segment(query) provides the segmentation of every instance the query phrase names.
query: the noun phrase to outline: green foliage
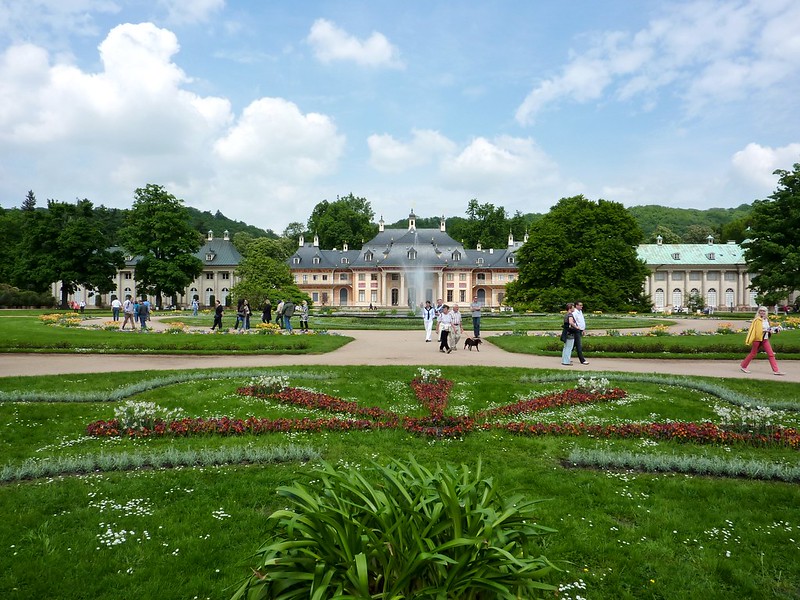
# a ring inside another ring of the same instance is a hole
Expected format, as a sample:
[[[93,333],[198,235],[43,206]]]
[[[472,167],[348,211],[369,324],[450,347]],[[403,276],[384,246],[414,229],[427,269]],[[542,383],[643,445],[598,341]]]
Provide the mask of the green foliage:
[[[647,243],[657,243],[660,235],[662,244],[678,244],[683,242],[682,238],[677,234],[667,227],[660,225],[647,237]]]
[[[257,553],[258,566],[234,596],[234,600],[268,598],[404,598],[427,599],[532,598],[550,596],[556,589],[542,581],[554,567],[540,552],[540,537],[553,531],[537,523],[536,502],[517,494],[504,496],[491,478],[483,478],[480,463],[473,469],[464,464],[460,470],[450,466],[428,469],[413,459],[405,463],[394,459],[387,466],[373,465],[374,475],[362,469],[338,470],[327,464],[316,474],[314,485],[295,484],[277,489],[287,506],[269,516],[271,537]],[[378,478],[377,485],[367,478],[371,476]]]
[[[279,237],[270,229],[265,230],[252,225],[248,225],[242,221],[234,220],[227,217],[218,210],[213,214],[209,211],[203,211],[187,206],[186,209],[191,227],[200,233],[205,236],[209,230],[213,231],[215,236],[221,236],[224,231],[228,231],[232,240],[236,241],[235,238],[237,233],[244,233],[254,239],[263,237],[270,238],[274,238]]]
[[[761,300],[767,304],[773,304],[788,296],[795,290],[800,289],[800,163],[795,163],[792,171],[778,170],[774,172],[779,176],[778,188],[768,199],[755,201],[753,209],[749,242],[745,243],[745,258],[748,264],[748,271],[753,275],[751,287],[758,292]]]
[[[360,246],[362,240],[366,241],[374,237],[377,232],[377,227],[372,223],[374,213],[369,202],[364,198],[356,197],[351,193],[343,198],[337,196],[337,200],[330,202],[324,200],[316,205],[308,221],[308,230],[319,237],[320,247],[328,249],[341,246],[346,242],[356,247]]]
[[[56,303],[55,298],[47,292],[38,292],[30,290],[22,290],[4,283],[0,283],[0,307],[4,308],[19,307],[53,307]]]
[[[243,298],[248,299],[252,310],[260,309],[268,298],[275,307],[281,299],[292,299],[297,305],[304,300],[311,304],[311,297],[299,289],[295,283],[290,269],[285,260],[291,253],[289,246],[290,240],[283,238],[276,240],[261,238],[252,241],[247,247],[242,260],[236,270],[236,274],[241,280],[231,288],[231,299],[236,300]]]
[[[539,310],[556,311],[562,309],[567,301],[582,300],[589,311],[599,310],[612,311],[642,310],[650,304],[642,289],[642,282],[649,271],[636,255],[636,247],[642,239],[642,232],[621,204],[602,200],[594,202],[580,196],[562,199],[540,220],[532,225],[529,241],[517,252],[519,279],[507,288],[507,303],[526,302],[533,303]]]
[[[680,243],[681,240],[686,242],[685,237],[691,225],[698,225],[708,228],[711,232],[719,232],[726,223],[744,218],[749,214],[751,207],[745,203],[736,208],[687,209],[653,205],[632,206],[627,209],[650,239],[651,233],[654,240],[655,231],[662,227],[672,232],[682,239],[677,242],[667,242],[666,238],[663,243]],[[736,239],[723,237],[721,239]],[[715,233],[715,238],[720,236]],[[700,242],[705,243],[705,238]]]
[[[89,290],[106,293],[114,289],[113,279],[117,271],[124,264],[121,252],[109,250],[103,229],[91,202],[87,200],[79,200],[74,205],[50,200],[47,211],[23,211],[25,231],[22,241],[22,251],[18,257],[15,272],[15,280],[26,279],[37,290],[44,291],[54,282],[61,281],[61,305],[66,306],[67,296],[81,286]]]
[[[138,287],[146,289],[156,296],[156,307],[162,306],[162,294],[172,296],[183,291],[202,272],[203,262],[194,255],[201,247],[201,236],[190,226],[188,212],[181,201],[158,185],[149,184],[135,191],[133,207],[127,218],[126,226],[120,233],[122,244],[131,255],[138,257],[135,272]]]

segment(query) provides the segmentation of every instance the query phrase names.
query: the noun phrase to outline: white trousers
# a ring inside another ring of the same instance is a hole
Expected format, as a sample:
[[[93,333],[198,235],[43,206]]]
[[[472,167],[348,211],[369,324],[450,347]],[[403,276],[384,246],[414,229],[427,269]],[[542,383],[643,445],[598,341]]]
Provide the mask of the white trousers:
[[[424,323],[426,335],[426,341],[430,341],[432,337],[432,332],[433,320],[424,320]]]

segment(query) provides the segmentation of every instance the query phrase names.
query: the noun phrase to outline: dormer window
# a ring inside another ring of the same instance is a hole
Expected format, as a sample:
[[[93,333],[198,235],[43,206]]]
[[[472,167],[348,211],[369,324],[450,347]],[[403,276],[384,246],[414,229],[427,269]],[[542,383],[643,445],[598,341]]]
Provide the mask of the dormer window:
[[[680,253],[678,252],[676,252],[671,255],[673,260],[680,260]]]
[[[320,257],[316,256],[314,258],[313,256],[312,263],[315,264],[320,264]]]
[[[461,253],[458,251],[454,251],[451,256],[452,260],[455,262],[460,261],[461,259]]]
[[[477,264],[482,265],[484,264],[484,259],[482,258],[478,258],[477,260]]]
[[[293,257],[292,261],[294,265],[300,264],[301,260],[300,257],[296,256],[294,257]]]
[[[349,259],[347,257],[343,257],[341,260],[341,263],[344,264],[349,264]]]
[[[412,248],[408,251],[407,256],[409,260],[416,260],[417,256],[417,254],[416,250]]]
[[[509,255],[507,258],[507,263],[512,264],[514,264],[515,260],[515,259],[514,255]]]
[[[706,258],[709,260],[715,260],[715,254],[714,252],[710,252],[706,254]]]
[[[216,256],[214,252],[207,252],[206,255],[206,261],[213,261],[215,257]]]
[[[133,256],[131,255],[126,255],[125,257],[125,261],[127,262],[131,262],[133,260]]]
[[[367,262],[372,262],[374,257],[373,253],[371,251],[367,251],[364,255],[364,260]]]

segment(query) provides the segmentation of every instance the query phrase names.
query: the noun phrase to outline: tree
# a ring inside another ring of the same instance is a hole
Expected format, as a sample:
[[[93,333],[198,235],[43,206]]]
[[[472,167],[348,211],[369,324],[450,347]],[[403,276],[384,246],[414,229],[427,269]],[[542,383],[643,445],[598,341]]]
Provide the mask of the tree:
[[[352,193],[342,198],[338,197],[336,201],[329,203],[326,199],[316,205],[308,221],[308,228],[311,233],[318,235],[321,248],[331,249],[347,242],[353,245],[360,245],[361,240],[367,240],[373,238],[377,232],[377,227],[373,224],[374,214],[369,202],[364,198],[357,198]]]
[[[762,301],[767,304],[773,304],[787,297],[794,291],[800,289],[800,163],[794,163],[793,171],[777,170],[773,173],[779,176],[778,187],[767,199],[757,200],[754,204],[749,234],[750,240],[744,243],[746,260],[751,277],[751,288],[757,291]]]
[[[124,264],[122,252],[109,250],[101,224],[90,201],[85,199],[70,204],[49,200],[47,211],[30,213],[23,243],[24,251],[20,260],[21,267],[33,289],[43,291],[54,282],[61,281],[60,302],[62,307],[66,307],[68,295],[74,293],[80,285],[93,292],[106,293],[115,289],[114,278],[117,272]],[[17,279],[22,276],[18,272]]]
[[[263,305],[268,297],[275,306],[280,299],[291,299],[296,303],[306,300],[311,305],[311,299],[295,285],[291,270],[285,261],[288,256],[285,246],[278,240],[260,238],[253,241],[247,248],[242,260],[236,270],[236,274],[241,280],[231,288],[231,295],[234,300],[246,297],[253,308]]]
[[[448,231],[453,238],[462,241],[466,248],[475,248],[479,241],[484,247],[499,248],[506,247],[509,233],[513,227],[507,216],[504,207],[495,207],[492,203],[479,204],[477,199],[470,199],[466,213],[468,218],[464,220],[454,220]],[[514,234],[522,237],[524,230]]]
[[[37,200],[33,191],[29,190],[23,203],[21,207],[23,211],[34,211],[35,209]]]
[[[635,220],[621,204],[604,200],[592,201],[580,196],[560,200],[549,212],[531,226],[530,239],[517,252],[519,279],[507,286],[507,302],[512,303],[527,303],[540,310],[562,310],[567,302],[581,299],[589,310],[621,311],[650,309],[650,302],[643,292],[643,282],[649,271],[637,255],[636,247],[644,237]]]
[[[709,235],[710,236],[714,237],[714,231],[710,226],[695,224],[687,227],[686,232],[683,236],[683,242],[689,244],[707,243]]]
[[[149,184],[144,188],[135,189],[133,206],[126,220],[126,226],[119,233],[122,245],[130,254],[139,258],[134,271],[137,285],[155,295],[157,307],[162,306],[162,294],[173,296],[182,291],[202,272],[203,262],[193,254],[200,249],[202,236],[191,227],[188,212],[182,201],[166,191],[162,186]]]
[[[657,243],[659,235],[662,239],[662,243],[667,244],[679,244],[683,242],[682,238],[670,229],[667,227],[658,225],[646,241],[649,243]]]
[[[283,237],[291,239],[298,240],[301,235],[305,235],[306,232],[304,224],[296,221],[294,222],[290,222],[284,230]]]

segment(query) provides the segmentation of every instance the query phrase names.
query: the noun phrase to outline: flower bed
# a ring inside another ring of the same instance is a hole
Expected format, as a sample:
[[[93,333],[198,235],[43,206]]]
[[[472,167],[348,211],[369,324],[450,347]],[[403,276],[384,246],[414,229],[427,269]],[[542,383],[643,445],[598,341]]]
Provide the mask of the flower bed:
[[[266,399],[304,408],[348,415],[355,418],[287,418],[271,419],[252,416],[246,419],[218,418],[189,418],[169,419],[169,413],[150,403],[138,403],[116,414],[118,418],[93,422],[87,426],[87,435],[101,437],[127,436],[132,437],[214,435],[256,435],[280,432],[358,431],[401,428],[416,435],[440,438],[457,438],[474,431],[499,430],[514,434],[531,436],[550,435],[585,436],[595,438],[644,438],[704,444],[746,444],[759,447],[780,446],[800,450],[800,433],[794,428],[773,427],[767,431],[748,431],[731,424],[719,425],[710,422],[694,423],[689,422],[637,423],[617,425],[590,425],[583,423],[563,423],[491,422],[492,418],[518,415],[553,408],[618,400],[627,397],[625,390],[610,387],[607,380],[581,379],[577,388],[558,391],[465,416],[445,415],[453,382],[427,373],[412,380],[411,387],[418,400],[429,414],[422,417],[402,417],[394,412],[375,407],[364,407],[354,402],[299,388],[288,387],[285,378],[257,378],[250,385],[237,388],[238,395]]]

